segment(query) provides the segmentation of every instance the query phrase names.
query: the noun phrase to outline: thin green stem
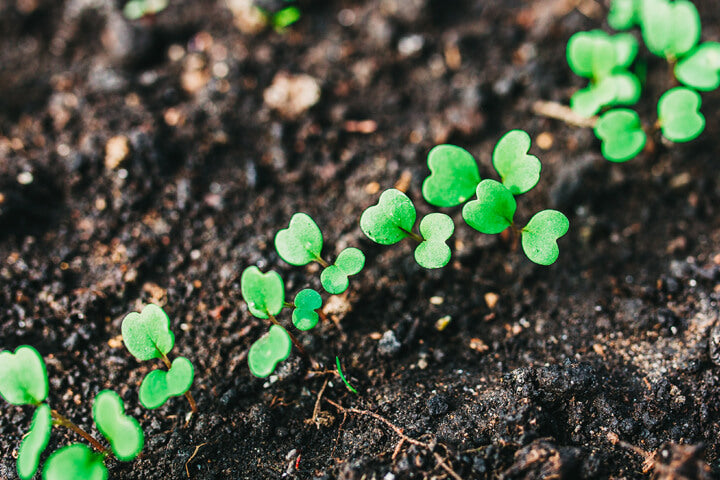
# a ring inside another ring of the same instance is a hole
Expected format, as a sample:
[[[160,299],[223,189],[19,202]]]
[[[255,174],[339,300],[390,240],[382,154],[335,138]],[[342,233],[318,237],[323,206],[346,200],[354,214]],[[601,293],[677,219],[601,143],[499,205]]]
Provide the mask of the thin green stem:
[[[111,455],[109,449],[105,447],[89,433],[61,414],[57,410],[51,409],[51,415],[55,424],[69,429],[86,440],[100,453],[105,456]]]
[[[331,265],[321,257],[313,254],[314,258],[314,261],[321,265],[324,268],[326,268]]]
[[[406,230],[402,227],[398,227],[400,230],[407,234],[409,238],[411,238],[419,243],[421,243],[426,240],[421,236],[411,231]]]
[[[196,402],[191,392],[187,390],[184,395],[188,401],[191,408],[193,414],[197,413],[198,410]],[[172,365],[172,363],[165,353],[161,352],[161,358],[166,367],[170,370]]]

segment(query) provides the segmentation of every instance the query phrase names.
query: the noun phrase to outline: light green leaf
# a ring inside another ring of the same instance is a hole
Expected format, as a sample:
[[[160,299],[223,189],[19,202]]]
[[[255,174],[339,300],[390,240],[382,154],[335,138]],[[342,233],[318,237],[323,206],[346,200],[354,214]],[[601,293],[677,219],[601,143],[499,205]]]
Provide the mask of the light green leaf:
[[[269,332],[253,343],[248,354],[248,363],[251,373],[257,377],[264,378],[270,375],[274,371],[277,364],[278,363],[288,358],[291,351],[292,345],[290,337],[288,333],[282,326],[276,325],[271,325]]]
[[[494,180],[486,179],[479,184],[476,191],[477,199],[467,203],[463,208],[462,215],[468,225],[482,233],[491,234],[498,234],[513,224],[513,219],[516,209],[516,202],[510,190],[500,183]]]
[[[494,167],[500,176],[503,184],[515,195],[526,193],[538,183],[540,176],[541,164],[538,158],[533,155],[527,155],[531,144],[530,136],[523,130],[513,130],[508,132],[499,140],[494,149],[492,159]]]
[[[524,251],[528,258],[535,263],[542,265],[549,265],[555,262],[559,254],[559,249],[556,240],[566,234],[569,228],[569,222],[566,216],[555,210],[544,210],[534,215],[528,223],[522,230],[521,244]]]
[[[604,32],[599,30],[580,32],[575,33],[569,40],[567,44],[566,56],[569,65],[573,72],[580,76],[592,79],[598,80],[603,78],[611,72],[617,65],[615,44],[610,40],[610,36]]]
[[[631,28],[638,23],[639,11],[639,0],[612,0],[607,20],[609,25],[616,30],[626,30]]]
[[[114,454],[120,461],[131,461],[139,454],[143,447],[144,441],[144,434],[136,419],[126,415],[123,403],[119,395],[111,390],[103,390],[97,394],[93,406],[93,418],[98,429],[110,444]]]
[[[158,408],[166,403],[170,397],[184,395],[190,388],[194,379],[194,369],[192,364],[186,357],[177,357],[172,362],[169,371],[159,370],[154,370],[147,375],[142,382],[139,391],[139,398],[140,402],[145,408],[152,409]]]
[[[16,405],[37,405],[46,400],[48,393],[48,379],[45,364],[41,356],[36,349],[30,346],[21,346],[16,348],[15,352],[5,351],[0,352],[0,396],[10,403]]]
[[[431,173],[424,181],[422,187],[422,194],[426,201],[432,205],[440,207],[451,207],[463,203],[472,196],[480,180],[477,163],[471,154],[464,149],[453,145],[437,145],[428,154],[427,163]]]
[[[322,305],[322,299],[319,293],[312,289],[304,289],[296,295],[294,302],[295,308],[292,314],[292,320],[295,327],[302,331],[306,331],[313,328],[318,324],[319,316],[315,310],[319,309]]]
[[[301,266],[317,260],[321,258],[321,252],[323,244],[323,238],[320,229],[311,217],[304,213],[296,213],[292,217],[288,228],[279,231],[275,238],[275,247],[280,257],[288,263],[292,265]]]
[[[699,93],[684,87],[676,87],[664,93],[658,102],[658,115],[663,136],[674,142],[686,142],[694,139],[701,134],[705,126],[705,118],[699,111],[701,100]]]
[[[389,189],[382,193],[377,205],[369,207],[361,214],[360,225],[361,229],[366,236],[378,244],[389,245],[396,243],[410,236],[416,217],[416,210],[409,198],[399,190]]]
[[[607,112],[600,117],[594,129],[596,136],[603,142],[601,147],[603,155],[607,160],[615,162],[623,162],[632,159],[644,148],[646,141],[646,135],[642,128],[640,119],[636,112],[626,109],[615,109]]]
[[[88,447],[83,444],[76,443],[59,449],[52,453],[46,462],[43,471],[43,480],[107,480],[108,476],[108,472],[103,462],[103,455],[94,452]]]
[[[717,89],[720,85],[720,43],[716,42],[705,42],[696,48],[676,65],[674,72],[677,79],[685,85],[701,91],[709,91]]]
[[[448,215],[441,213],[432,213],[425,216],[420,222],[419,231],[424,240],[415,248],[414,256],[417,263],[423,267],[428,269],[432,269],[444,267],[449,261],[451,257],[451,252],[449,247],[446,242],[454,232],[454,224],[452,220]]]
[[[147,304],[140,313],[133,311],[124,317],[121,328],[124,344],[131,354],[141,361],[145,361],[161,357],[171,351],[174,345],[174,335],[170,328],[170,319],[161,307],[153,304]]]
[[[359,249],[350,247],[344,250],[339,254],[334,264],[324,269],[321,275],[321,283],[326,291],[331,294],[339,294],[344,292],[349,286],[349,276],[354,275],[360,272],[364,266],[365,260],[365,256]]]
[[[247,302],[250,313],[258,318],[269,318],[270,315],[275,316],[283,309],[285,296],[283,280],[277,272],[273,271],[263,274],[256,266],[252,266],[245,269],[241,277],[241,292],[244,299]]]
[[[701,26],[699,13],[696,8],[691,2],[684,0],[677,0],[673,2],[666,0],[641,0],[641,10],[640,15],[643,38],[647,47],[653,54],[670,59],[676,59],[682,57],[696,45],[700,38]]]
[[[22,441],[18,450],[17,465],[18,476],[23,480],[30,480],[35,474],[38,468],[41,455],[47,447],[51,435],[52,423],[51,410],[49,406],[43,403],[37,407],[33,417],[29,433]]]

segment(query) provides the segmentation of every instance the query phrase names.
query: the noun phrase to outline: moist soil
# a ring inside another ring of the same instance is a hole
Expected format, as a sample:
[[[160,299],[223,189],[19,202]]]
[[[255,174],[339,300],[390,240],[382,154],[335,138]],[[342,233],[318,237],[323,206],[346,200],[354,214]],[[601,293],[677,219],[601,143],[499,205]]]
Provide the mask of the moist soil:
[[[285,31],[242,32],[237,25],[247,20],[236,2],[175,1],[159,15],[130,23],[121,16],[119,0],[19,0],[0,3],[0,346],[34,345],[47,360],[51,405],[91,431],[91,401],[102,388],[116,389],[144,430],[147,441],[141,457],[130,463],[107,461],[112,479],[668,478],[717,478],[720,473],[720,321],[720,168],[720,94],[703,94],[707,127],[700,139],[681,145],[665,144],[656,131],[643,154],[623,165],[604,161],[592,131],[533,114],[534,101],[564,102],[584,81],[572,75],[564,60],[565,42],[576,31],[604,27],[605,6],[593,1],[546,0],[534,2],[395,0],[301,2],[302,20]],[[461,145],[477,156],[482,178],[496,178],[490,160],[493,146],[504,132],[518,127],[529,132],[544,169],[538,187],[517,200],[520,225],[544,207],[566,212],[572,228],[560,241],[560,258],[551,268],[530,263],[509,237],[481,235],[463,223],[459,208],[444,209],[457,223],[449,266],[428,271],[414,263],[410,241],[389,247],[373,244],[359,231],[358,218],[386,187],[406,190],[422,215],[433,210],[419,194],[429,149],[440,142]],[[343,296],[325,298],[324,319],[314,331],[297,334],[319,369],[295,352],[267,380],[252,377],[246,363],[249,346],[269,328],[267,322],[250,316],[240,294],[240,273],[251,264],[281,272],[290,299],[303,287],[319,288],[319,269],[286,265],[273,250],[273,238],[296,211],[311,214],[324,233],[327,259],[349,245],[363,249],[368,263]],[[136,394],[143,375],[161,365],[137,362],[121,345],[122,316],[150,301],[165,306],[177,341],[171,356],[186,355],[197,368],[193,391],[200,411],[188,420],[189,404],[180,396],[155,411],[141,408]],[[313,76],[321,92],[311,108],[269,107],[262,94],[280,73]],[[14,480],[17,449],[33,410],[3,404],[0,422],[0,478]],[[639,68],[648,72],[639,111],[646,124],[654,124],[656,99],[672,84],[666,64],[641,48]],[[720,40],[720,12],[714,0],[698,1],[706,40]],[[336,354],[359,395],[351,394],[333,372]],[[58,428],[50,439],[52,449],[80,439]]]

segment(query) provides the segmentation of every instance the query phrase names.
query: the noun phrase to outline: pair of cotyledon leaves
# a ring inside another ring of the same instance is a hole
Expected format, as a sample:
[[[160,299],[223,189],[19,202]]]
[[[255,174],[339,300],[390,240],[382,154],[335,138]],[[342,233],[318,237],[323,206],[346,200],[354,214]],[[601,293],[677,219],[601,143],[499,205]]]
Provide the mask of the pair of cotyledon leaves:
[[[310,216],[304,213],[295,213],[291,219],[288,228],[279,231],[275,238],[275,247],[280,257],[291,265],[302,266],[314,261],[322,263],[321,253],[323,245],[323,238],[321,230]],[[364,266],[365,256],[359,249],[350,247],[344,250],[339,254],[334,264],[326,267],[321,274],[321,284],[326,291],[331,294],[341,294],[349,287],[349,277],[360,272]]]
[[[14,405],[33,405],[37,407],[33,417],[29,434],[22,440],[18,453],[17,469],[19,477],[24,480],[32,478],[37,470],[41,455],[49,441],[52,425],[52,411],[45,402],[48,394],[48,379],[44,362],[37,350],[29,346],[19,346],[14,353],[5,350],[0,355],[0,395]],[[93,405],[93,418],[98,429],[108,441],[114,454],[119,460],[126,461],[134,459],[142,449],[144,442],[144,435],[137,421],[133,418],[126,415],[122,401],[117,393],[109,390],[98,392]],[[48,459],[43,470],[43,478],[50,480],[72,478],[95,479],[107,478],[107,470],[104,465],[104,456],[81,444],[74,444],[55,451]]]
[[[140,361],[165,358],[174,347],[175,337],[170,328],[170,319],[161,307],[153,304],[148,304],[139,312],[131,312],[124,317],[121,328],[124,343],[129,352]],[[139,394],[140,403],[146,408],[154,409],[163,405],[170,397],[183,395],[189,390],[194,378],[194,370],[191,362],[183,357],[179,357],[172,361],[168,370],[154,370],[144,377],[140,387]]]
[[[632,35],[624,33],[611,36],[600,30],[575,33],[568,41],[566,53],[568,64],[577,75],[590,79],[589,86],[576,92],[571,98],[570,103],[572,109],[581,116],[590,117],[606,106],[635,104],[640,99],[641,87],[638,78],[627,70],[633,62],[638,52],[638,42]]]
[[[241,277],[241,293],[248,306],[250,313],[259,318],[266,319],[278,315],[285,305],[285,292],[283,280],[277,272],[273,271],[262,273],[255,265],[245,269]],[[289,333],[281,325],[273,324],[265,335],[253,343],[248,354],[248,363],[251,373],[256,376],[262,378],[269,376],[274,370],[278,363],[288,358],[292,345]],[[314,328],[319,320],[319,315],[316,310],[322,306],[322,300],[319,293],[311,289],[304,289],[297,294],[294,300],[294,307],[291,320],[297,329],[305,331]]]
[[[441,145],[432,149],[428,157],[428,164],[431,174],[423,183],[422,191],[425,198],[432,205],[443,207],[457,206],[469,199],[474,193],[477,198],[463,206],[462,216],[470,226],[483,233],[496,234],[513,225],[516,206],[514,195],[525,193],[534,187],[539,180],[541,165],[537,157],[528,154],[531,143],[529,135],[521,130],[513,130],[504,135],[497,144],[493,152],[493,164],[503,183],[488,179],[481,181],[477,164],[471,154],[462,148],[450,145]],[[547,210],[537,213],[521,231],[523,250],[533,262],[547,266],[556,260],[559,252],[556,241],[567,232],[569,225],[567,218],[561,213],[554,210]]]

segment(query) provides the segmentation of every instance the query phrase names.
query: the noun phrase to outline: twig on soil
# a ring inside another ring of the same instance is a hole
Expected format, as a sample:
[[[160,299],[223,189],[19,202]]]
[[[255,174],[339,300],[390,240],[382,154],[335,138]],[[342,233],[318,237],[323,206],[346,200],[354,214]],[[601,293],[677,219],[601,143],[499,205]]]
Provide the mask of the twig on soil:
[[[207,442],[201,444],[196,446],[193,453],[186,462],[185,464],[185,468],[188,478],[190,478],[190,475],[188,466],[190,462],[194,459],[198,452],[201,447],[207,445]]]
[[[320,423],[317,419],[321,409],[321,400],[324,392],[329,382],[329,378],[326,378],[318,394],[316,401],[311,419],[309,419],[308,423],[313,422],[318,430],[320,427]]]
[[[347,408],[327,398],[323,399],[328,402],[338,410],[344,414],[353,414],[367,416],[371,417],[384,424],[400,437],[400,443],[396,448],[393,457],[394,459],[397,454],[402,443],[408,443],[414,445],[432,452],[434,449],[432,445],[405,435],[402,429],[394,424],[384,417],[372,411],[353,408]],[[437,465],[447,472],[450,476],[456,480],[463,480],[452,468],[447,462],[447,458],[443,458],[439,453],[433,452]]]
[[[532,106],[532,110],[535,114],[563,121],[568,124],[586,128],[594,128],[597,121],[597,117],[592,117],[588,118],[581,116],[574,112],[567,106],[556,102],[544,101],[535,101]]]

